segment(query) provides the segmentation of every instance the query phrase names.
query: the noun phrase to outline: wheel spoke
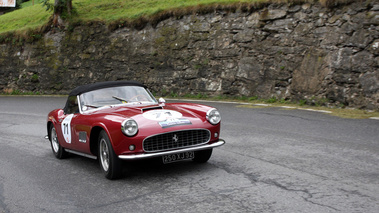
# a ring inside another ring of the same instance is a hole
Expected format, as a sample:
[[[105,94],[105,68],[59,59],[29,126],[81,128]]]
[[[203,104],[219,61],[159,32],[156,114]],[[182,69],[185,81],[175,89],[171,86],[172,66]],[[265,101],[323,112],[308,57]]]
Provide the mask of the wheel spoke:
[[[58,143],[56,131],[54,127],[53,127],[51,131],[51,141],[53,149],[53,151],[57,153],[59,150],[59,143]]]
[[[103,139],[101,139],[100,144],[100,157],[101,163],[103,167],[104,170],[107,171],[108,171],[110,162],[109,159],[109,150],[105,140]]]

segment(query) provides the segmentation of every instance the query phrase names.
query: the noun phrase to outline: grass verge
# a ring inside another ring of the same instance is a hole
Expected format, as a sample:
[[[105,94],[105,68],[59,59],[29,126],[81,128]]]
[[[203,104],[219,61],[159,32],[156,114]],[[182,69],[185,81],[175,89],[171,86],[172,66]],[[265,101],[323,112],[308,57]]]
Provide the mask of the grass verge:
[[[322,113],[326,113],[330,115],[342,118],[355,119],[360,119],[379,118],[379,112],[363,110],[359,109],[343,108],[335,108],[319,107],[305,106],[301,106],[298,104],[293,103],[291,104],[274,104],[264,105],[257,103],[259,104],[249,104],[241,105],[238,107],[251,108],[260,108],[275,107],[282,108],[285,110],[306,110],[318,112]]]
[[[212,97],[208,97],[205,95],[200,94],[198,95],[187,95],[180,97],[176,95],[174,96],[171,95],[165,98],[170,99],[183,100],[187,99],[192,100],[218,101],[228,102],[232,102],[237,104],[240,103],[239,107],[250,108],[256,108],[254,109],[273,107],[279,108],[283,108],[283,110],[296,110],[294,109],[302,110],[317,111],[315,112],[327,113],[331,115],[343,118],[356,119],[360,119],[379,118],[379,112],[375,111],[371,111],[358,109],[346,108],[331,108],[324,106],[310,106],[304,105],[301,101],[297,102],[294,102],[282,100],[278,100],[273,98],[267,99],[259,99],[256,97],[238,97],[234,98],[223,96]]]

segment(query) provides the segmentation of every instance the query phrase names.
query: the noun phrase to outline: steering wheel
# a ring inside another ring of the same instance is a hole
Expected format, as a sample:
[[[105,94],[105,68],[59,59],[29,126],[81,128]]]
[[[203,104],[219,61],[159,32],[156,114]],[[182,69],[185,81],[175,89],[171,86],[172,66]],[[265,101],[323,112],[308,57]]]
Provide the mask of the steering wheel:
[[[140,95],[136,95],[129,99],[129,101],[135,102],[142,101],[148,101],[148,98],[144,95],[138,94]]]

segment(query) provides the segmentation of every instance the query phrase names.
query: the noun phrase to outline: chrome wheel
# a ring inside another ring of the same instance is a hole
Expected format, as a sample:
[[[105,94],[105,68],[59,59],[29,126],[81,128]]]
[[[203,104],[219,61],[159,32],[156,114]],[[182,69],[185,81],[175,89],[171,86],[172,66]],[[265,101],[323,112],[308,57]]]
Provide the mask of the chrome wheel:
[[[109,162],[110,164],[109,155],[109,149],[107,144],[104,138],[103,137],[100,141],[100,161],[104,171],[108,171],[109,169]]]
[[[54,126],[51,130],[51,143],[53,151],[53,152],[58,153],[59,151],[59,145],[60,147],[57,137],[57,135],[55,127]]]
[[[54,154],[56,158],[61,159],[65,158],[69,155],[68,154],[60,144],[58,139],[58,135],[56,131],[56,129],[52,123],[49,128],[50,128],[50,136],[49,134],[51,146],[53,153]]]
[[[106,178],[111,179],[116,179],[120,177],[121,175],[121,163],[118,157],[115,153],[109,138],[107,134],[104,130],[102,130],[99,135],[98,142],[98,157],[100,166],[105,175]]]

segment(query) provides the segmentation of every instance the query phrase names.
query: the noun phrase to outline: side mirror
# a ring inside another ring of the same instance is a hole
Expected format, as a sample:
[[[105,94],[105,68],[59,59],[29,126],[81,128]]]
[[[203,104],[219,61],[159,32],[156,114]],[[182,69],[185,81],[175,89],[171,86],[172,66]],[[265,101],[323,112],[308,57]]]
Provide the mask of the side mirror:
[[[164,98],[160,97],[159,100],[158,100],[160,105],[164,106],[166,102]]]

